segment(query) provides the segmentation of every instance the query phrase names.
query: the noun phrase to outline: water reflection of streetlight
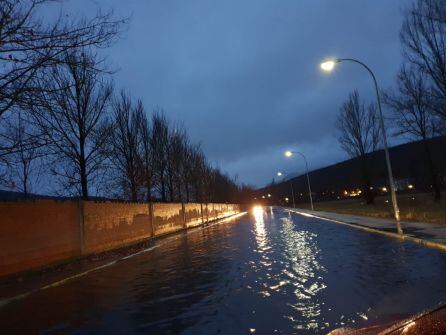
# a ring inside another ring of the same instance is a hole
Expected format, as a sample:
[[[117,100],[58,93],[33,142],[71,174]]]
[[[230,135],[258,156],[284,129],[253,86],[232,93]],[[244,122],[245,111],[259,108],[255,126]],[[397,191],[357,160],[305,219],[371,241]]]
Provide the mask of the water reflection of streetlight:
[[[256,206],[253,208],[253,212],[256,223],[259,222],[263,223],[263,216],[264,212],[262,207],[260,206]]]
[[[281,286],[286,285],[292,285],[294,289],[295,301],[288,305],[296,311],[301,316],[298,318],[293,315],[288,317],[295,323],[297,327],[304,329],[322,329],[321,325],[316,321],[321,314],[322,306],[316,296],[327,287],[321,274],[326,270],[320,262],[321,255],[321,251],[318,245],[316,234],[304,229],[300,230],[296,230],[292,217],[282,217],[282,223],[281,238],[284,245],[284,254],[283,268],[277,279],[280,283],[269,288],[278,291],[282,291]]]
[[[262,206],[256,206],[253,208],[253,212],[255,221],[255,236],[260,252],[264,252],[263,251],[266,245],[266,233],[264,221],[264,210]]]

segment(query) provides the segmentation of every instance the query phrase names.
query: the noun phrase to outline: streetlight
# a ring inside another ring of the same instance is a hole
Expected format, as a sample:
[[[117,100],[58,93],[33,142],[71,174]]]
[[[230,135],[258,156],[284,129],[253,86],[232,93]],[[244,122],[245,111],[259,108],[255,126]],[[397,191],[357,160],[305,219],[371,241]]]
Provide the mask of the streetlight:
[[[382,112],[381,103],[377,81],[375,76],[371,69],[367,65],[360,61],[355,59],[349,58],[338,58],[325,61],[320,64],[321,69],[327,72],[332,71],[337,63],[344,61],[348,61],[356,63],[360,65],[367,70],[372,77],[374,83],[376,96],[378,107],[380,119],[380,126],[383,139],[384,148],[386,160],[392,202],[397,226],[397,230],[399,234],[403,234],[400,222],[400,215],[396,195],[392,170],[388,148],[386,131]]]
[[[310,200],[311,208],[313,211],[314,209],[312,195],[308,168],[308,163],[306,157],[301,152],[293,151],[286,151],[285,154],[286,157],[291,157],[295,154],[299,154],[304,159],[306,167],[306,173],[308,188]]]
[[[293,185],[291,179],[289,181],[291,189],[292,198],[293,208],[296,208],[295,203],[295,199]],[[279,171],[278,173],[277,171],[277,176],[283,176],[283,173]],[[285,177],[284,175],[283,181],[285,182]],[[286,198],[287,203],[288,202],[288,198]]]

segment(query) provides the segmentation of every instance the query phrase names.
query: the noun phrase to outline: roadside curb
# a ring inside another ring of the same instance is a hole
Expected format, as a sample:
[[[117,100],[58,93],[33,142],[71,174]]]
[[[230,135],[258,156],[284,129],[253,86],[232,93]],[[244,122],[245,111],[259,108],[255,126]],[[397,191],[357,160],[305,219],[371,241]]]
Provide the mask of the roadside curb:
[[[315,218],[331,222],[348,226],[353,228],[360,229],[367,232],[384,235],[385,236],[399,239],[405,241],[409,241],[415,243],[420,244],[427,247],[439,249],[446,252],[446,244],[438,243],[407,235],[402,235],[395,233],[389,232],[374,228],[368,227],[358,224],[345,222],[329,218],[322,216],[311,214],[293,209],[284,209],[286,210],[303,216]]]

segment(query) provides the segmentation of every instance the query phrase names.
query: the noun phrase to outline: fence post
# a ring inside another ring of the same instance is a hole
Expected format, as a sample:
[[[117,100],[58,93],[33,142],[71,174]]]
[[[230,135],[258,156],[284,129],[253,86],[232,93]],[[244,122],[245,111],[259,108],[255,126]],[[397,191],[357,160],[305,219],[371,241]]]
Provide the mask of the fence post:
[[[149,218],[149,222],[151,229],[151,237],[154,237],[155,235],[154,218],[154,213],[153,204],[152,202],[148,202]]]
[[[79,220],[79,230],[80,236],[79,234],[80,242],[80,253],[82,257],[85,253],[85,249],[84,232],[84,204],[82,199],[80,199],[78,200]]]
[[[202,226],[205,222],[204,221],[203,209],[203,205],[200,201],[200,210],[202,222]]]
[[[183,220],[183,228],[186,229],[187,227],[186,214],[185,209],[185,205],[182,201],[181,203],[182,209],[181,208]]]
[[[214,213],[216,217],[214,221],[218,221],[219,218],[219,214],[217,209],[215,205],[215,203],[212,204],[213,213]]]

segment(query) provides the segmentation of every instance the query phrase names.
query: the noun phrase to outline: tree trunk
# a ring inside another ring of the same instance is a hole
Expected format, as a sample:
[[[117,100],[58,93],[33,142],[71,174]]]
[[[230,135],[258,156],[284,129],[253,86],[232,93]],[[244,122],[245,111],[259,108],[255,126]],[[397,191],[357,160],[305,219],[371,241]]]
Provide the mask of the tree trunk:
[[[88,186],[86,172],[86,168],[85,163],[83,160],[80,165],[81,183],[82,200],[88,200]]]
[[[137,187],[134,181],[132,181],[131,184],[131,201],[133,202],[137,202],[138,198],[137,200]]]
[[[79,165],[80,173],[81,191],[81,195],[83,200],[88,200],[88,185],[87,178],[86,165],[84,147],[83,142],[81,139],[80,148],[80,156]]]
[[[27,198],[28,198],[28,165],[26,161],[24,159],[23,161],[23,189],[24,197]]]
[[[164,175],[162,173],[160,182],[161,184],[161,193],[162,201],[165,202],[166,202],[166,191]]]

